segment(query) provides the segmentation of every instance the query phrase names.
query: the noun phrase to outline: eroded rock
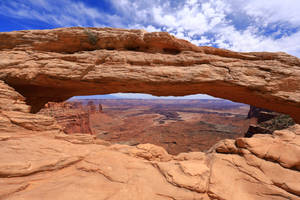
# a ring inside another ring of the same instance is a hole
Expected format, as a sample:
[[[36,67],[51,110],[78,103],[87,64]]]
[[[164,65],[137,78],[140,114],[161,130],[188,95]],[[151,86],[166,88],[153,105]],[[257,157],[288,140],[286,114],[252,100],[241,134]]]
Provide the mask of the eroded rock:
[[[276,135],[256,135],[252,138],[248,138],[241,141],[231,142],[226,152],[218,153],[213,152],[209,153],[196,152],[186,153],[173,157],[165,153],[163,155],[168,156],[168,160],[151,159],[138,156],[134,153],[146,148],[148,152],[161,148],[151,144],[151,148],[121,145],[104,146],[95,142],[75,143],[52,137],[48,135],[30,135],[1,141],[0,172],[0,197],[7,199],[50,199],[54,198],[63,199],[103,199],[107,198],[116,199],[200,199],[224,199],[229,200],[252,199],[272,199],[275,195],[277,199],[299,199],[300,189],[300,172],[296,166],[297,158],[289,156],[289,152],[271,150],[263,156],[256,152],[261,152],[259,146],[253,145],[270,140],[277,140],[276,145],[291,145],[290,148],[294,150],[299,147],[299,124],[287,130],[278,131]],[[288,158],[292,158],[294,164],[287,162]],[[277,160],[269,160],[271,154],[273,158],[281,158]],[[236,143],[235,149],[230,147]]]
[[[300,62],[298,58],[282,53],[240,53],[209,47],[197,47],[186,41],[178,39],[166,33],[149,33],[139,30],[131,30],[104,28],[62,28],[62,29],[27,31],[0,33],[0,79],[12,86],[26,98],[26,102],[32,106],[32,111],[37,112],[46,103],[50,101],[62,101],[77,95],[104,94],[118,92],[140,92],[158,95],[183,95],[203,93],[276,111],[289,114],[299,123],[300,117],[300,93],[299,89],[300,75]]]
[[[211,48],[199,48],[163,33],[147,33],[140,31],[128,31],[120,40],[120,46],[111,46],[124,30],[116,29],[93,29],[73,28],[44,31],[26,31],[0,34],[1,79],[0,88],[0,199],[16,200],[27,199],[35,200],[44,199],[72,200],[76,199],[155,200],[167,199],[186,200],[209,200],[216,199],[227,200],[300,199],[300,177],[299,166],[300,126],[295,125],[287,129],[276,131],[271,135],[256,135],[251,138],[242,138],[235,140],[226,140],[219,143],[207,153],[188,153],[172,156],[159,147],[147,144],[134,146],[104,144],[94,136],[66,136],[54,118],[29,113],[30,107],[26,105],[24,95],[33,105],[34,99],[44,103],[51,99],[60,100],[88,89],[86,93],[124,91],[130,90],[161,94],[167,94],[174,91],[173,95],[204,91],[224,97],[230,96],[234,99],[247,103],[259,97],[264,97],[255,104],[262,105],[268,104],[267,108],[278,106],[277,110],[291,114],[299,120],[299,59],[280,53],[237,53]],[[123,49],[132,38],[144,45],[150,45],[137,51],[135,46]],[[101,47],[98,42],[109,41],[105,47]],[[103,50],[102,48],[115,48],[117,50]],[[100,37],[99,41],[94,38],[95,34]],[[136,83],[141,83],[138,89]],[[89,30],[94,32],[84,33]],[[36,93],[31,92],[36,88]],[[84,50],[96,50],[88,52]],[[96,64],[90,64],[97,60]],[[75,54],[65,54],[71,52]]]
[[[295,124],[294,120],[289,116],[284,114],[278,113],[265,109],[257,108],[253,106],[250,106],[250,111],[249,109],[248,117],[252,122],[249,127],[247,132],[245,133],[245,137],[251,137],[255,134],[271,134],[276,130],[281,130],[289,127]]]

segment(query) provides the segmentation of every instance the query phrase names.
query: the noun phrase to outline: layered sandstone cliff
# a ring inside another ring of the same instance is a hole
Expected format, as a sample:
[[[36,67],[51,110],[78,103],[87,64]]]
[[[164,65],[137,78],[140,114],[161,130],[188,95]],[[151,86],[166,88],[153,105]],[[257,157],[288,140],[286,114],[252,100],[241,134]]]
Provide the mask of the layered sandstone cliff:
[[[89,118],[89,109],[84,109],[82,105],[81,104],[73,103],[69,103],[65,102],[61,103],[55,103],[51,102],[46,104],[45,108],[42,109],[39,113],[47,116],[51,116],[55,118],[55,119],[62,128],[65,133],[70,134],[75,133],[79,133],[92,134],[92,131],[90,127]]]
[[[130,91],[180,95],[202,91],[210,94],[259,106],[291,114],[299,123],[299,78],[299,59],[283,53],[237,53],[211,48],[199,48],[163,33],[149,33],[116,29],[94,29],[70,28],[45,31],[25,31],[0,34],[0,181],[0,199],[18,200],[25,199],[37,200],[42,199],[96,199],[149,200],[162,199],[191,200],[210,199],[227,200],[300,199],[300,126],[297,124],[285,130],[276,131],[271,135],[256,135],[251,138],[240,138],[236,140],[225,140],[219,143],[207,153],[196,152],[170,156],[164,149],[148,144],[143,144],[133,147],[122,145],[112,145],[89,135],[65,135],[53,117],[30,113],[30,107],[25,104],[25,96],[32,105],[37,102],[33,110],[50,100],[61,100],[76,94],[103,92]],[[137,44],[124,49],[124,44]]]
[[[102,111],[102,104],[96,105],[92,102],[90,102],[86,105],[84,105],[80,102],[64,102],[60,103],[48,102],[43,109],[39,111],[39,114],[54,117],[55,119],[62,128],[63,131],[68,134],[81,133],[90,134],[94,134],[94,132],[91,128],[91,116],[97,113],[103,112]]]

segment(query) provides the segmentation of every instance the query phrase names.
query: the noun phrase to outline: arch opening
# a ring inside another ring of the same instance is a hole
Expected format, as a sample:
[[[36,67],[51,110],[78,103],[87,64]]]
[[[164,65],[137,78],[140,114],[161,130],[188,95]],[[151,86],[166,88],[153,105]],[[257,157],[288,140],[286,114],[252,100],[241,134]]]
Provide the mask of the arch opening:
[[[300,116],[300,108],[297,103],[274,97],[265,93],[261,93],[255,88],[244,87],[218,81],[214,82],[195,83],[189,82],[167,82],[161,81],[157,82],[146,82],[128,79],[128,81],[123,81],[111,79],[102,79],[95,82],[83,81],[73,81],[48,77],[49,76],[39,75],[39,77],[33,80],[39,84],[34,84],[15,79],[9,79],[5,82],[16,90],[26,98],[26,103],[31,106],[31,112],[36,113],[48,102],[62,102],[74,96],[85,95],[108,94],[121,92],[122,93],[144,93],[159,96],[184,96],[202,93],[236,102],[238,102],[273,111],[290,115],[299,124]]]
[[[238,137],[244,137],[251,123],[255,124],[257,119],[249,118],[249,105],[234,102],[224,99],[217,98],[207,95],[200,94],[180,97],[167,96],[159,97],[146,94],[120,93],[114,93],[114,94],[86,96],[75,96],[62,103],[48,103],[39,113],[54,116],[62,126],[64,130],[67,134],[81,133],[92,134],[98,138],[113,143],[117,143],[131,145],[136,145],[144,143],[149,143],[161,146],[167,150],[170,154],[177,154],[182,152],[201,151],[206,151],[219,141],[225,139],[234,139]]]

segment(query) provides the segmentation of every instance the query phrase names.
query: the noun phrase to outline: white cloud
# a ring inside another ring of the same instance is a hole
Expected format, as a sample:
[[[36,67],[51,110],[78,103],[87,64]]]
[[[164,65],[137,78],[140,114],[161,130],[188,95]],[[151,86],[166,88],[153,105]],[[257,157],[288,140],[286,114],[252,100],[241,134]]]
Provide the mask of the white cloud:
[[[133,17],[133,21],[127,25],[128,29],[136,23],[141,24],[145,27],[160,27],[161,30],[165,30],[180,38],[188,40],[197,45],[212,45],[237,51],[284,51],[294,55],[299,56],[300,48],[298,44],[300,32],[293,30],[290,34],[288,29],[300,28],[300,1],[296,0],[288,0],[284,1],[278,0],[271,0],[267,1],[255,0],[250,1],[244,0],[194,0],[180,1],[180,6],[174,6],[171,1],[166,1],[162,2],[153,0],[149,1],[150,3],[143,7],[144,1],[131,1],[123,0],[126,7],[126,12],[132,13],[136,13],[137,18]],[[114,1],[116,5],[119,1]],[[145,22],[145,18],[149,19]],[[151,31],[153,29],[145,29]]]
[[[215,44],[219,47],[229,49],[236,51],[242,51],[246,52],[253,51],[265,51],[278,52],[280,51],[287,52],[293,55],[300,56],[300,43],[296,41],[300,41],[300,31],[288,36],[284,36],[278,39],[274,39],[268,35],[258,34],[257,30],[254,27],[250,26],[245,30],[241,31],[237,30],[234,26],[226,26],[216,31],[216,38]]]
[[[197,1],[188,1],[184,4],[183,4],[181,9],[178,9],[175,13],[173,10],[169,11],[161,6],[156,6],[152,8],[153,19],[153,23],[159,24],[159,25],[167,27],[171,32],[177,32],[177,34],[183,34],[183,32],[188,32],[190,38],[196,35],[200,35],[210,30],[219,24],[225,21],[225,16],[224,12],[227,10],[226,5],[222,3],[223,2],[219,0],[214,1],[209,1],[202,4]]]
[[[266,23],[272,23],[281,21],[282,22],[288,22],[295,25],[299,25],[300,21],[300,1],[298,0],[264,0],[252,0],[250,1],[246,1],[245,4],[246,4],[243,8],[243,9],[248,15],[256,17],[260,20],[263,20],[265,24]]]
[[[204,45],[209,45],[211,41],[212,40],[210,40],[205,36],[201,36],[200,39],[196,40],[191,40],[191,42],[199,46]]]
[[[149,32],[159,32],[163,31],[159,28],[157,28],[151,25],[145,26],[138,24],[135,25],[130,28],[137,29],[141,29],[145,30]]]

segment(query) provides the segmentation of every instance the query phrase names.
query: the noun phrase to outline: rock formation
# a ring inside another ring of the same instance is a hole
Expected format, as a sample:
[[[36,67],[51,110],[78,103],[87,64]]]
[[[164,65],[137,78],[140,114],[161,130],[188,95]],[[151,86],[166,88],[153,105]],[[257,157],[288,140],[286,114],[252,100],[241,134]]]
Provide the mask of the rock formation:
[[[289,127],[295,124],[294,120],[289,116],[284,114],[277,113],[266,109],[258,108],[254,106],[250,106],[250,109],[248,114],[248,118],[255,122],[255,123],[250,124],[248,131],[245,133],[245,137],[251,137],[255,134],[271,134],[276,130],[281,130]]]
[[[147,33],[135,30],[69,28],[43,31],[25,31],[0,34],[0,101],[0,199],[14,200],[29,199],[33,200],[44,199],[79,199],[166,200],[170,199],[183,200],[207,200],[211,199],[226,200],[300,199],[300,125],[297,124],[287,129],[276,131],[271,135],[255,135],[251,138],[240,138],[236,140],[224,140],[213,147],[209,153],[196,152],[170,156],[164,149],[148,144],[141,144],[135,147],[123,145],[111,145],[90,135],[65,135],[53,117],[30,113],[30,107],[24,102],[34,105],[33,112],[50,100],[62,100],[72,95],[114,92],[146,92],[154,94],[168,94],[179,95],[203,92],[217,96],[252,104],[257,106],[290,114],[299,122],[299,90],[299,59],[283,53],[238,53],[206,47],[199,48],[164,33]]]
[[[93,134],[93,133],[90,127],[90,120],[89,107],[85,109],[82,105],[77,102],[76,102],[69,103],[71,102],[56,103],[50,102],[46,104],[46,108],[44,108],[38,113],[48,116],[54,117],[65,133],[69,134],[80,133]]]
[[[91,128],[91,116],[98,113],[102,112],[102,105],[98,103],[98,110],[96,105],[91,101],[86,105],[83,106],[81,102],[71,101],[73,102],[66,102],[60,103],[50,102],[46,104],[44,108],[39,111],[39,114],[54,117],[55,119],[62,128],[63,131],[68,134],[80,133],[91,134],[95,134]]]
[[[61,101],[77,95],[83,95],[102,94],[118,92],[139,92],[157,95],[184,95],[202,93],[252,105],[283,113],[290,114],[298,123],[300,119],[300,93],[299,89],[300,75],[300,59],[284,53],[240,53],[209,47],[197,47],[184,40],[177,39],[167,33],[150,33],[140,30],[131,30],[104,28],[63,28],[61,29],[11,32],[7,33],[0,33],[0,78],[15,89],[26,98],[26,102],[32,106],[32,112],[36,112],[46,103],[50,101]]]

